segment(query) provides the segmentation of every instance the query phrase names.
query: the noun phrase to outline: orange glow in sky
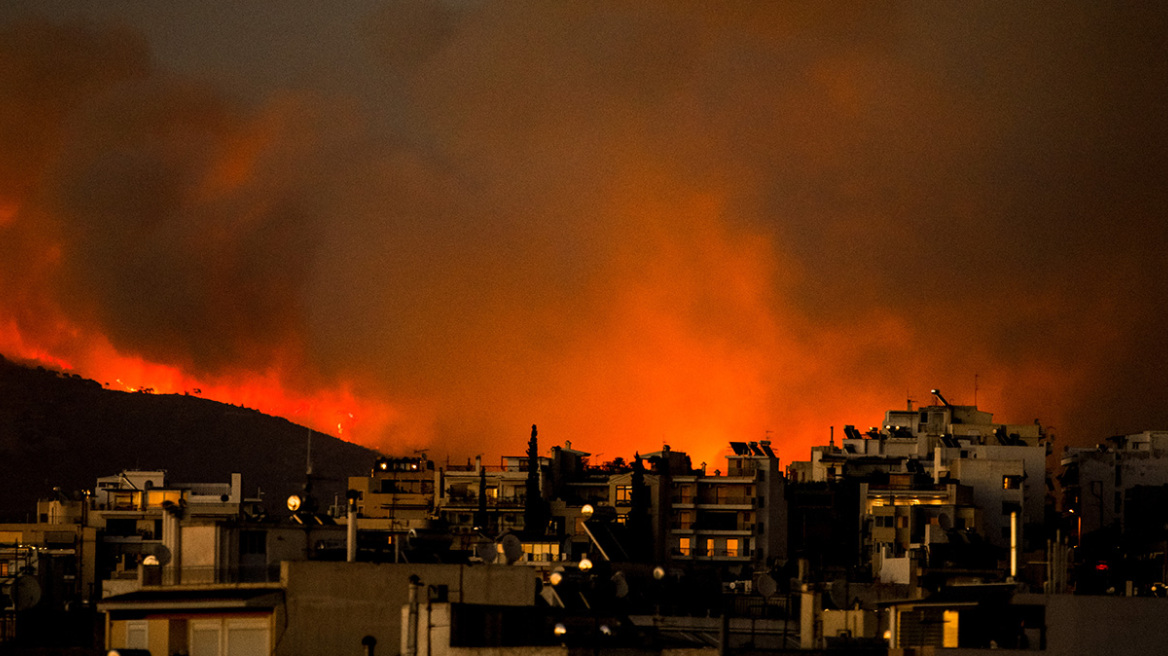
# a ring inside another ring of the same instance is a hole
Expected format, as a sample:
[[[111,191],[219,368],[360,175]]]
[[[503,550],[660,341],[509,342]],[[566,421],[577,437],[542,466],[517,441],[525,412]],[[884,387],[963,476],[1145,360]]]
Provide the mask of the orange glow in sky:
[[[672,447],[717,470],[728,442],[770,439],[786,464],[850,424],[865,429],[937,387],[956,405],[976,403],[1002,423],[1043,422],[1068,443],[1095,444],[1111,434],[1168,425],[1168,313],[1163,302],[1168,134],[1158,108],[1168,105],[1160,43],[1130,38],[1164,11],[1151,4],[1104,17],[1092,5],[972,8],[941,3],[897,7],[784,4],[560,3],[533,12],[505,3],[343,3],[324,16],[310,4],[237,12],[159,7],[147,13],[67,0],[0,9],[0,127],[0,175],[0,354],[75,373],[118,389],[194,395],[257,409],[390,454],[426,447],[437,460],[522,453],[531,424],[539,424],[541,450],[568,441],[600,461]]]

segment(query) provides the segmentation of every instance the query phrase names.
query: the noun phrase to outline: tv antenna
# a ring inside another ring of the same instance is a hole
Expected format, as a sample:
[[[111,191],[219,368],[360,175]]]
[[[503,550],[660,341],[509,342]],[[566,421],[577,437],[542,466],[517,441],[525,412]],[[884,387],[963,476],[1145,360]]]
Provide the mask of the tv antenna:
[[[308,427],[306,457],[306,476],[312,476],[312,471],[311,448],[312,429]]]

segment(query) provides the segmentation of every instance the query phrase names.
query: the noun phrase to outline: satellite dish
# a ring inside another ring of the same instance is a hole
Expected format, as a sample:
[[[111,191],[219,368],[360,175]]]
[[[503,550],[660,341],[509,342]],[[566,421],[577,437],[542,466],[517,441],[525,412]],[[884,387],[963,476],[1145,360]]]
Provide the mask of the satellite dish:
[[[26,610],[34,607],[40,602],[42,590],[38,581],[31,576],[25,575],[20,575],[13,581],[11,592],[12,599],[16,610]]]
[[[611,578],[614,588],[614,595],[618,598],[625,598],[629,593],[629,586],[623,571],[617,571]]]
[[[830,598],[835,605],[837,609],[845,610],[849,608],[850,601],[847,597],[847,587],[848,583],[846,579],[840,578],[832,581],[829,587],[829,592]]]
[[[494,563],[498,556],[498,552],[494,542],[484,542],[475,546],[474,550],[477,557],[484,562],[489,564]]]
[[[768,574],[762,574],[758,579],[755,585],[755,589],[764,597],[772,597],[777,591],[777,582]]]
[[[244,513],[247,518],[254,521],[261,522],[265,520],[267,516],[267,510],[260,504],[254,503],[244,508]]]
[[[524,554],[521,542],[514,534],[506,534],[501,541],[504,556],[506,560],[507,564],[512,564],[520,560]]]
[[[148,557],[152,557],[156,559],[156,564],[164,566],[170,562],[172,555],[170,549],[161,543],[149,543],[142,546],[142,552]]]

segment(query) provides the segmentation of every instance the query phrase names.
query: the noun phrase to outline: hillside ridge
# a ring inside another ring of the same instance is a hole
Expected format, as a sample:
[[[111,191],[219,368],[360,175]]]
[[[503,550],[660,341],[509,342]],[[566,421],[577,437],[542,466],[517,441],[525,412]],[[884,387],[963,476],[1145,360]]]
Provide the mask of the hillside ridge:
[[[19,364],[0,355],[0,508],[0,521],[29,521],[34,518],[37,500],[59,493],[73,496],[93,487],[97,478],[129,469],[166,469],[169,481],[183,483],[229,482],[232,472],[242,473],[244,497],[259,497],[270,513],[280,514],[288,494],[300,493],[305,485],[308,443],[311,433],[312,489],[322,508],[331,505],[338,496],[343,502],[348,476],[369,472],[378,452],[255,410],[184,394],[158,394],[110,390],[95,381],[51,369]]]

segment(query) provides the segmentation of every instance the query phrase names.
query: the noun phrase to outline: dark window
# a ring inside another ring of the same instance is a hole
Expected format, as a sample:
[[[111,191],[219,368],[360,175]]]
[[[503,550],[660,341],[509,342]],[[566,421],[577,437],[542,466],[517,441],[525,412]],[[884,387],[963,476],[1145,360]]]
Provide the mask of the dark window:
[[[106,523],[106,527],[105,534],[111,536],[119,536],[124,537],[137,535],[137,521],[134,519],[108,519]]]
[[[710,530],[735,530],[738,528],[737,513],[729,512],[709,512],[700,516],[701,529]]]
[[[262,555],[266,554],[266,531],[241,531],[240,538],[240,551],[241,555]]]

